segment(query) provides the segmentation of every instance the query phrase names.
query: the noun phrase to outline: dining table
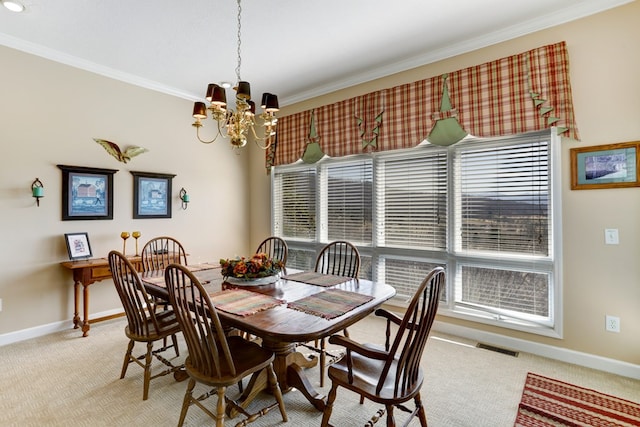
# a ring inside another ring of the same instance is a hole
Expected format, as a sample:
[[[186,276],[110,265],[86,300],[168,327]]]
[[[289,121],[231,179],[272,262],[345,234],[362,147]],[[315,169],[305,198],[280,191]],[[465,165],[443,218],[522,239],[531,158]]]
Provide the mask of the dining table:
[[[395,295],[395,289],[389,285],[368,280],[329,275],[314,272],[288,269],[280,273],[273,283],[259,284],[250,281],[240,284],[238,280],[228,283],[222,275],[219,266],[211,262],[187,266],[207,291],[221,321],[230,331],[236,329],[260,338],[263,347],[273,352],[275,356],[273,366],[282,392],[298,389],[317,410],[324,411],[325,397],[317,392],[307,377],[304,370],[318,363],[318,358],[309,358],[297,351],[298,344],[320,339],[339,332],[368,316],[377,308]],[[148,293],[156,297],[168,299],[168,293],[164,279],[164,271],[148,271],[141,274],[142,281]],[[267,378],[264,370],[253,375],[238,400],[238,404],[244,408],[263,390],[267,389]]]

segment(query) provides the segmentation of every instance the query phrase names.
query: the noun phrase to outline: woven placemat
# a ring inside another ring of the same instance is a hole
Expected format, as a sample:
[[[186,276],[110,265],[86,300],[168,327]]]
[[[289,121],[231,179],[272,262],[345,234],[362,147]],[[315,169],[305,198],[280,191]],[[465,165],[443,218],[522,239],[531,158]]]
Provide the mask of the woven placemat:
[[[214,263],[204,262],[205,263],[200,263],[186,266],[191,272],[197,272],[199,271],[212,269],[221,268],[221,267],[218,263]]]
[[[337,289],[328,289],[316,294],[288,303],[288,308],[314,315],[330,320],[346,313],[361,305],[371,301],[374,297]]]
[[[353,278],[348,277],[332,275],[325,274],[313,271],[303,271],[305,272],[295,273],[290,275],[286,275],[281,278],[285,279],[319,286],[328,287],[334,286],[345,282],[350,280]]]
[[[213,293],[209,295],[212,302],[217,309],[228,313],[238,315],[244,317],[254,314],[258,312],[272,308],[284,303],[284,301],[262,294],[241,289],[231,289]]]

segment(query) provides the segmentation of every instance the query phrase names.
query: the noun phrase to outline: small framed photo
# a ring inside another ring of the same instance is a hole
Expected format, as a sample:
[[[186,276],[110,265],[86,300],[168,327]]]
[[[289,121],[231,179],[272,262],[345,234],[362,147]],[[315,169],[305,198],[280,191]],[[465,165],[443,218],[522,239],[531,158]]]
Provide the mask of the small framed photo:
[[[639,155],[640,141],[629,142],[570,149],[571,171],[571,190],[592,189],[636,187],[640,186],[639,172],[640,168]]]
[[[118,170],[61,165],[56,166],[62,170],[62,220],[86,220],[113,219],[113,174]]]
[[[78,233],[67,233],[64,235],[67,249],[70,260],[75,260],[88,259],[92,257],[92,253],[89,240],[88,233],[84,232]]]
[[[133,219],[150,218],[171,218],[171,206],[172,180],[175,175],[166,174],[130,171],[134,178],[133,199]]]

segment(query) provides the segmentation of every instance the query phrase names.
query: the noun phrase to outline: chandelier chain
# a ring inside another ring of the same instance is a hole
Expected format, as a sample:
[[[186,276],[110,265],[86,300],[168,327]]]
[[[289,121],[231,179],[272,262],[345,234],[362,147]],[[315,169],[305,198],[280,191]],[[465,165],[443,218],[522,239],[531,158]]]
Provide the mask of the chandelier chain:
[[[241,10],[242,12],[241,4],[241,0],[237,0],[238,7],[237,24],[238,22],[237,41],[237,65],[236,70],[237,82],[241,81],[241,77],[240,73],[241,67]]]

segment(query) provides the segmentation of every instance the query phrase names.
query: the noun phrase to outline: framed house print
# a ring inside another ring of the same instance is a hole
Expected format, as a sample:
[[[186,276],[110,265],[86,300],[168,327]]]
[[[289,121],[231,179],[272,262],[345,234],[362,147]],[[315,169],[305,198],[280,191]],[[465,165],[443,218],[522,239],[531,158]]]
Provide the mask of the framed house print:
[[[113,219],[113,174],[118,170],[61,165],[57,165],[62,171],[62,220],[97,220],[102,219],[109,220]]]
[[[130,171],[134,178],[133,199],[133,219],[150,218],[171,218],[171,206],[172,180],[175,175],[169,174],[151,173]]]
[[[639,172],[640,160],[639,151],[640,141],[635,142],[629,142],[596,146],[575,148],[570,149],[571,169],[571,190],[609,188],[640,187]]]
[[[67,233],[64,235],[67,249],[69,257],[69,259],[73,261],[83,259],[87,259],[92,257],[92,253],[88,236],[88,233],[84,232],[78,233]]]

